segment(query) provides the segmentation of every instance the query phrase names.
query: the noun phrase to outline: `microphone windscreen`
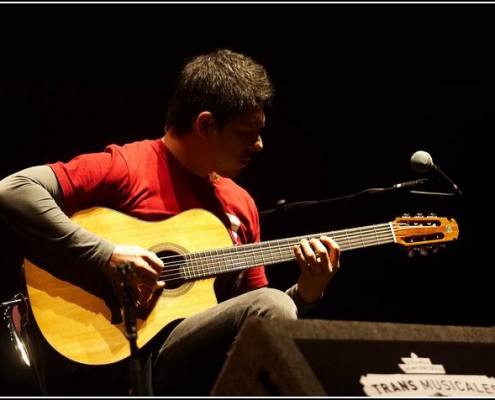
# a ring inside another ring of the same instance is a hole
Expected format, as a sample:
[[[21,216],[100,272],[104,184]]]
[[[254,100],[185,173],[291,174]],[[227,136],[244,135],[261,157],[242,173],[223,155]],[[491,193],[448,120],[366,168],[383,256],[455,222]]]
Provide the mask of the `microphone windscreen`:
[[[410,161],[412,169],[416,172],[420,173],[424,173],[433,167],[433,161],[431,156],[428,152],[420,150],[415,152],[411,157]]]

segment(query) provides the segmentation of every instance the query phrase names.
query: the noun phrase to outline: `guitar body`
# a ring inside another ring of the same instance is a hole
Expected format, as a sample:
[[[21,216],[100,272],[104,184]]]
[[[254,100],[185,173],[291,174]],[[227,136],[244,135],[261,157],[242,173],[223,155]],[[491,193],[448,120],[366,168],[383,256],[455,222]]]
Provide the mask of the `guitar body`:
[[[35,320],[45,338],[52,347],[64,356],[79,363],[95,365],[114,363],[130,356],[130,346],[125,334],[125,324],[112,324],[112,313],[103,299],[53,275],[26,259],[24,264],[27,292]],[[138,245],[156,252],[168,251],[180,254],[233,245],[227,230],[218,218],[209,212],[197,209],[188,211],[161,222],[146,222],[109,209],[96,207],[75,213],[71,219],[88,230],[118,244]],[[214,277],[186,282],[178,287],[161,291],[149,313],[144,320],[137,318],[137,345],[139,349],[148,342],[171,321],[195,314],[217,303],[213,286]]]

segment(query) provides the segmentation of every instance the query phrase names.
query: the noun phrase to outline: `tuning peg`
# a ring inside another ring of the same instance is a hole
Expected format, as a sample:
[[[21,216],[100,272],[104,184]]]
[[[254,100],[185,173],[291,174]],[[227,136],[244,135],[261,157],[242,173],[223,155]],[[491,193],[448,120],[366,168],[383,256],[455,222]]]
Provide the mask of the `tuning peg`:
[[[436,245],[432,245],[417,247],[412,247],[408,249],[407,253],[409,257],[413,257],[415,253],[419,253],[423,256],[425,256],[431,253],[437,253],[439,252],[441,247],[445,247],[444,243],[439,245],[437,243]]]
[[[428,255],[429,253],[428,248],[425,246],[421,246],[423,247],[412,247],[408,249],[407,253],[409,257],[413,257],[415,255],[413,254],[419,253],[424,256]]]

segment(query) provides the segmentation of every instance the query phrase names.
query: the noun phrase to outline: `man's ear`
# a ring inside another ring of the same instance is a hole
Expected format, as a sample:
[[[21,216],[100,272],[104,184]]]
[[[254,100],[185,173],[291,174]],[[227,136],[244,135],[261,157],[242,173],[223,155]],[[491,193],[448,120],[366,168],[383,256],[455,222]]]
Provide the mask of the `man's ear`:
[[[209,136],[216,128],[216,124],[213,116],[211,112],[207,111],[203,111],[197,116],[196,121],[196,128],[199,134],[204,137]]]

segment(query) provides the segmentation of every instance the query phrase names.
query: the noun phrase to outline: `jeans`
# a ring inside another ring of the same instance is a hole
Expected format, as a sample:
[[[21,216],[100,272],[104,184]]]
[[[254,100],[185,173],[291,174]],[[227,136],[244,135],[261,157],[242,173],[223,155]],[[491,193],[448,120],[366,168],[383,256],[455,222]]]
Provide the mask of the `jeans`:
[[[233,346],[236,337],[247,318],[253,316],[269,318],[297,319],[297,309],[292,299],[282,291],[271,288],[262,288],[243,294],[220,303],[195,315],[182,320],[171,332],[160,349],[152,367],[152,395],[163,396],[181,395],[186,396],[208,396],[225,361],[226,357]]]

